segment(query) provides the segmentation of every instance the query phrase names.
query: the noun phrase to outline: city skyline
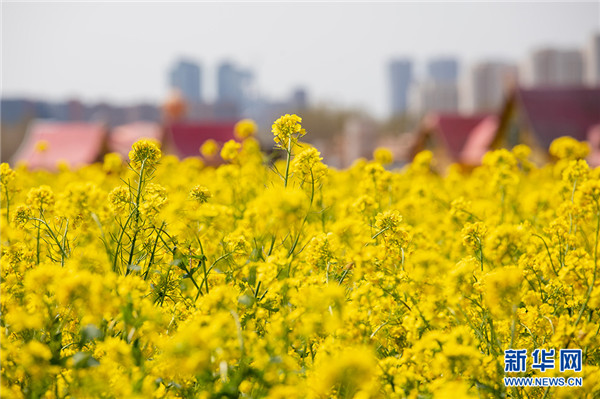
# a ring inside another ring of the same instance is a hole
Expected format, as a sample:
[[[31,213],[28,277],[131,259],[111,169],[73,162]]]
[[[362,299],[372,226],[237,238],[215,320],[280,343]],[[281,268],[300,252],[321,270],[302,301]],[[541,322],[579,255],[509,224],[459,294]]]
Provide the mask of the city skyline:
[[[217,86],[216,70],[221,61],[230,60],[255,72],[258,95],[268,98],[287,98],[295,87],[306,87],[314,104],[328,104],[363,109],[377,116],[385,116],[389,110],[387,63],[394,58],[412,58],[416,76],[424,76],[427,63],[437,58],[455,58],[464,66],[488,59],[496,59],[519,63],[532,51],[548,46],[567,49],[583,47],[588,37],[598,31],[598,3],[542,4],[375,4],[305,5],[293,4],[184,4],[171,5],[25,4],[5,3],[3,11],[3,97],[26,96],[51,99],[79,98],[85,101],[109,101],[113,103],[162,102],[169,91],[165,76],[174,61],[182,57],[197,61],[203,68],[203,97],[213,102],[216,98]],[[298,25],[299,29],[287,29],[281,21],[281,17],[288,17],[290,26]],[[425,20],[437,29],[416,29]],[[127,32],[123,29],[133,22],[136,30]],[[162,26],[163,30],[153,31],[151,26]],[[66,28],[79,34],[67,35]],[[364,29],[354,29],[360,21]],[[110,17],[111,27],[104,23]],[[145,19],[132,19],[142,14]]]

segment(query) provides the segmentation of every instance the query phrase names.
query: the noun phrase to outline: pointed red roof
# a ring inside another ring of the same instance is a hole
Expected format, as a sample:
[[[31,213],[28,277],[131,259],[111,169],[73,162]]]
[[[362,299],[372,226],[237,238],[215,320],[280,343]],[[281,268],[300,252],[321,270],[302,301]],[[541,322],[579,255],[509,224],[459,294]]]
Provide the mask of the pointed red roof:
[[[56,170],[59,162],[65,162],[72,167],[78,167],[98,161],[101,155],[106,134],[103,124],[91,123],[59,122],[38,120],[31,123],[23,141],[13,158],[14,163],[26,162],[29,168],[36,169]]]
[[[461,154],[471,132],[487,115],[478,115],[466,116],[458,114],[437,114],[430,117],[431,126],[437,133],[441,137],[450,156],[456,161],[460,160]]]
[[[203,143],[209,139],[214,140],[219,143],[223,143],[234,138],[234,129],[236,122],[180,122],[172,124],[168,129],[168,133],[171,135],[172,142],[178,155],[183,158],[193,156],[200,156],[199,150]]]
[[[593,88],[577,87],[571,88],[557,87],[553,88],[518,89],[517,94],[518,101],[522,107],[524,114],[538,141],[541,146],[548,148],[553,140],[562,136],[570,136],[581,141],[586,140],[588,132],[592,126],[600,123],[600,87]]]
[[[152,139],[162,143],[163,135],[163,129],[156,123],[140,121],[115,127],[112,131],[108,138],[108,147],[109,151],[118,153],[126,159],[133,144],[140,139]]]
[[[460,155],[460,162],[467,165],[476,165],[480,164],[484,154],[491,149],[492,144],[498,130],[499,124],[498,116],[490,115],[483,119],[480,123],[476,125],[470,133],[465,143]]]

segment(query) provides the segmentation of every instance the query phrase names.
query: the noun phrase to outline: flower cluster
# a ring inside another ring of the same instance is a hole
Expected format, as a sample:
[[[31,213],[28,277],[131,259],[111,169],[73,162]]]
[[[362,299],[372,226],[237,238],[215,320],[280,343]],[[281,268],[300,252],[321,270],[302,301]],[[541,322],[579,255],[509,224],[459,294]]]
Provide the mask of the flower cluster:
[[[299,138],[304,136],[307,132],[301,127],[302,118],[294,114],[286,114],[275,121],[272,127],[272,132],[274,135],[274,140],[277,146],[281,148],[289,148],[298,141]]]
[[[193,187],[190,191],[189,195],[190,199],[191,199],[199,203],[205,203],[210,199],[212,195],[206,187],[198,185]]]
[[[388,149],[383,147],[376,148],[373,154],[373,157],[376,162],[378,162],[383,165],[387,165],[392,163],[393,161],[393,156],[392,152]]]
[[[253,120],[249,119],[244,119],[240,121],[235,125],[235,133],[236,137],[242,140],[251,137],[255,135],[258,129],[257,124]]]
[[[228,140],[223,146],[220,153],[222,159],[226,161],[235,161],[238,157],[238,153],[242,145],[234,140]]]
[[[132,150],[129,153],[130,162],[133,168],[139,169],[143,164],[148,167],[152,167],[158,163],[161,157],[161,151],[157,143],[151,140],[140,140],[133,144]]]
[[[571,137],[566,136],[557,139],[551,143],[549,150],[552,155],[559,159],[575,160],[576,159],[583,159],[589,154],[590,150],[589,145],[584,142],[580,142]]]
[[[311,147],[297,154],[291,164],[292,172],[305,182],[312,183],[320,181],[322,177],[326,175],[327,171],[327,166],[322,163],[322,159],[318,150]]]

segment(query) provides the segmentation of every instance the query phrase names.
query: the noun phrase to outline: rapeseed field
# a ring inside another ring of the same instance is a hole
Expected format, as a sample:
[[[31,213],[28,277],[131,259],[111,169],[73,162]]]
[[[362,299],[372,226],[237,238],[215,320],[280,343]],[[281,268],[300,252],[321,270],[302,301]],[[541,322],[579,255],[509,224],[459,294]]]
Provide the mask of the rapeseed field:
[[[157,142],[142,140],[134,144],[127,160],[108,153],[103,162],[73,170],[63,164],[57,174],[1,164],[2,233],[1,331],[2,398],[263,398],[597,398],[600,391],[600,277],[598,267],[600,220],[600,168],[590,169],[585,160],[589,146],[566,137],[556,140],[549,149],[556,161],[538,167],[529,160],[530,148],[523,146],[487,152],[481,166],[467,173],[452,165],[444,175],[434,172],[432,152],[422,152],[403,170],[385,169],[392,160],[389,150],[377,149],[372,160],[358,160],[346,171],[325,166],[317,149],[301,141],[307,133],[296,115],[284,115],[273,124],[274,151],[284,155],[274,162],[262,153],[255,137],[256,125],[248,119],[237,124],[238,142],[204,143],[202,154],[222,156],[222,166],[206,166],[200,158],[183,159],[163,155]],[[503,380],[509,376],[581,378],[579,387],[509,387]],[[581,349],[580,372],[570,363],[561,371],[560,349]],[[510,372],[507,351],[526,350],[526,370]],[[553,368],[534,368],[536,349],[555,350]]]

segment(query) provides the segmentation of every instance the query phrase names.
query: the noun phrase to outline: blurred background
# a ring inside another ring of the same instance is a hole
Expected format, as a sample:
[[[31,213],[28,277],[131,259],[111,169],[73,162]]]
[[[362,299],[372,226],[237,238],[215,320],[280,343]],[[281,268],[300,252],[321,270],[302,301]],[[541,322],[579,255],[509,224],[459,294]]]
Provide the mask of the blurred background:
[[[266,150],[272,149],[271,123],[283,113],[298,113],[308,132],[306,139],[320,150],[326,164],[344,168],[360,157],[370,157],[376,146],[391,148],[397,166],[409,162],[420,149],[434,150],[441,166],[453,163],[476,166],[485,150],[525,143],[534,148],[534,158],[545,159],[550,141],[565,134],[591,143],[590,164],[600,163],[600,2],[523,3],[139,3],[2,3],[2,35],[1,156],[3,163],[25,161],[32,167],[54,168],[60,160],[75,166],[99,160],[108,150],[124,153],[138,137],[152,137],[162,141],[165,150],[181,157],[200,155],[198,148],[209,137],[221,143],[233,137],[233,125],[243,117],[255,120],[259,128],[258,137]]]

